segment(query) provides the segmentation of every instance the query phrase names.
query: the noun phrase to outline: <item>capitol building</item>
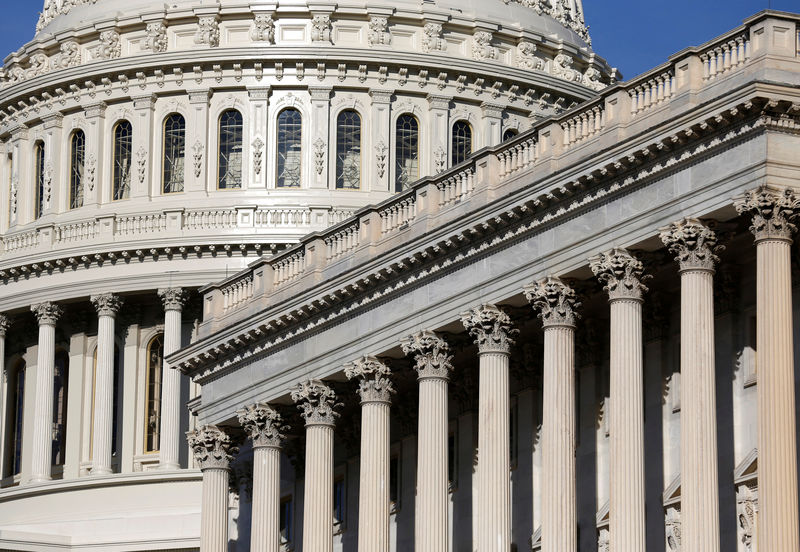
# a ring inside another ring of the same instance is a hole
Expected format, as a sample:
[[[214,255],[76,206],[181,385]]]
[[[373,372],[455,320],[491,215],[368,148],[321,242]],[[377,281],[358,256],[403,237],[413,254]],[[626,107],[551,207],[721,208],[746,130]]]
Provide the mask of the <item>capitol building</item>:
[[[46,0],[32,40],[7,57],[0,72],[0,551],[209,552],[791,552],[800,550],[798,435],[800,252],[794,242],[800,217],[800,14],[764,10],[701,46],[688,46],[651,70],[628,81],[593,49],[580,0]]]

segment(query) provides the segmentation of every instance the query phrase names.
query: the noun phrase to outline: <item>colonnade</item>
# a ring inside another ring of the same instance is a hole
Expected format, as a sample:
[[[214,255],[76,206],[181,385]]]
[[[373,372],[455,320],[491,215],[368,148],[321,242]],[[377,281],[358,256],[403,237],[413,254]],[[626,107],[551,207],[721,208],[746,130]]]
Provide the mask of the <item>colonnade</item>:
[[[735,199],[738,212],[751,216],[757,251],[759,470],[759,546],[766,550],[799,550],[798,529],[793,352],[789,250],[797,201],[792,193],[763,187]],[[683,219],[661,230],[660,237],[679,263],[681,287],[681,370],[682,374],[681,511],[684,550],[720,551],[720,534],[716,433],[713,281],[717,244],[713,229],[698,219]],[[589,267],[608,293],[610,316],[610,550],[620,552],[645,552],[645,507],[642,306],[647,290],[642,262],[626,249],[616,248],[589,259]],[[550,276],[521,290],[541,317],[544,333],[542,512],[542,551],[550,552],[577,550],[574,340],[580,305],[569,282]],[[509,552],[511,545],[509,457],[509,351],[516,331],[508,314],[493,304],[483,304],[461,315],[463,325],[478,346],[479,372],[476,547],[479,552]],[[418,463],[415,532],[415,548],[422,552],[448,551],[447,489],[447,387],[452,364],[447,341],[429,330],[402,339],[401,349],[414,359],[419,381]],[[359,498],[359,551],[389,552],[389,415],[392,391],[391,370],[376,357],[363,357],[345,366],[345,376],[359,381],[362,423]],[[334,390],[319,379],[299,383],[290,393],[306,421],[306,452],[303,551],[331,552],[333,544],[333,434],[337,405]],[[239,412],[239,420],[253,440],[257,455],[253,489],[252,550],[278,552],[280,541],[278,525],[280,414],[261,402]],[[218,483],[219,471],[229,469],[231,441],[222,428],[207,425],[188,435],[203,473],[203,552],[221,552],[227,549],[227,487]]]
[[[52,457],[53,435],[56,327],[64,312],[62,306],[54,302],[47,301],[30,306],[38,322],[38,341],[31,446],[31,475],[23,484],[45,482],[52,479]],[[112,473],[114,382],[115,318],[124,304],[124,299],[112,292],[90,296],[90,301],[96,310],[98,319],[97,352],[93,391],[91,475],[106,475]],[[178,454],[180,443],[179,423],[180,409],[180,373],[165,363],[162,367],[162,407],[160,440],[161,454],[159,462],[162,469],[179,469]],[[181,314],[187,295],[181,287],[158,290],[165,309],[164,333],[165,337],[164,356],[180,348]],[[5,371],[5,337],[11,318],[1,314],[2,318],[0,337],[0,369]],[[5,435],[0,437],[5,443]]]

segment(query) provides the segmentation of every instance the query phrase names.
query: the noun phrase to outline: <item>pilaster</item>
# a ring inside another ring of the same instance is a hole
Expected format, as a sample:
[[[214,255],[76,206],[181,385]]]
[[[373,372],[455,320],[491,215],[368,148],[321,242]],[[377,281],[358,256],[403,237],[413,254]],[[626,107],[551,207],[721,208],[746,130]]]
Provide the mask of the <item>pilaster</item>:
[[[249,169],[250,175],[248,188],[265,189],[270,186],[267,180],[268,168],[270,161],[271,149],[267,147],[269,133],[268,122],[270,90],[269,86],[248,88],[250,118],[249,131],[250,129],[249,142],[252,151],[251,162]]]
[[[313,153],[312,157],[311,174],[308,181],[310,188],[326,188],[330,184],[327,176],[329,172],[328,144],[333,140],[330,127],[330,102],[332,87],[310,86],[309,91],[312,107],[310,141]]]
[[[84,189],[84,206],[99,205],[103,199],[102,187],[107,180],[106,173],[111,174],[106,162],[106,142],[112,143],[105,134],[105,115],[107,106],[103,101],[85,106],[85,117],[87,125],[86,134]]]
[[[477,144],[474,150],[478,150],[481,147],[490,147],[501,143],[502,139],[502,118],[503,108],[501,105],[488,102],[484,102],[481,104],[483,124],[483,145]]]
[[[154,115],[156,96],[152,94],[132,97],[136,120],[131,121],[133,126],[133,154],[131,170],[131,198],[161,195],[161,177],[160,173],[161,159],[161,152],[155,152],[155,136],[158,131],[155,127]]]
[[[449,164],[450,133],[449,122],[449,109],[452,98],[448,96],[429,94],[427,97],[429,106],[429,110],[427,134],[431,137],[435,137],[429,143],[429,153],[420,160],[425,165],[421,167],[424,175],[435,175],[445,170]]]
[[[63,115],[56,113],[43,118],[43,127],[45,131],[45,186],[47,198],[43,215],[59,212],[67,208],[66,202],[62,197],[67,188],[63,181],[63,176],[68,173],[59,169],[62,165],[63,131]]]
[[[391,122],[391,99],[393,92],[388,90],[373,89],[369,91],[371,99],[371,115],[369,121],[372,149],[365,152],[368,169],[365,173],[371,191],[388,191],[393,190],[393,183],[390,182],[391,162],[394,158],[392,137],[394,133]]]

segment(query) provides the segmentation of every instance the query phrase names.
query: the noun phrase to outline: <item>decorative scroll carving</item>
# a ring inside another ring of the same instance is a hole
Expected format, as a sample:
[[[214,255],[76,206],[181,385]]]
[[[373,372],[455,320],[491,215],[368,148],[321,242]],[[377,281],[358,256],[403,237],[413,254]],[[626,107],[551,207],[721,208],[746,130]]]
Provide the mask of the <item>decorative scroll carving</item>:
[[[28,69],[25,74],[25,78],[30,79],[45,73],[49,72],[49,59],[44,53],[37,53],[31,56]]]
[[[440,144],[434,152],[434,157],[435,173],[438,174],[444,171],[446,167],[447,155],[444,147]]]
[[[158,295],[162,302],[165,311],[174,310],[182,310],[188,298],[188,295],[185,289],[181,288],[167,288],[158,290]]]
[[[19,178],[18,173],[14,172],[11,179],[10,200],[10,213],[12,221],[16,220],[18,200],[18,194]]]
[[[0,338],[4,338],[11,324],[11,319],[8,315],[4,314],[0,314]]]
[[[85,176],[86,184],[90,192],[94,190],[97,164],[97,159],[94,154],[90,154],[87,159],[85,169]]]
[[[753,550],[753,546],[755,539],[755,530],[756,518],[758,510],[758,493],[756,488],[752,488],[746,484],[737,486],[736,502],[737,506],[738,532],[740,540],[743,544],[745,550],[749,552]]]
[[[260,137],[256,137],[256,138],[252,144],[253,150],[253,163],[254,171],[256,175],[260,175],[262,170],[263,153],[263,149],[265,145],[263,141]]]
[[[137,152],[137,169],[139,181],[140,183],[144,183],[146,177],[147,159],[147,152],[143,146],[141,146]]]
[[[719,261],[718,257],[713,253],[721,248],[717,243],[717,238],[715,233],[696,219],[685,218],[680,221],[672,224],[661,230],[660,235],[662,241],[675,256],[675,260],[679,263],[681,270],[702,270],[713,271],[715,263]]]
[[[231,442],[230,438],[223,430],[216,426],[212,425],[208,425],[201,428],[186,433],[189,446],[192,450],[201,470],[212,469],[229,469],[233,453],[235,453],[236,449]]]
[[[601,80],[602,74],[599,69],[593,66],[589,66],[582,76],[581,81],[583,85],[597,91],[603,90],[606,86]]]
[[[156,22],[148,23],[146,27],[146,35],[143,47],[144,49],[149,50],[155,53],[162,53],[166,51],[168,47],[167,28],[163,21],[158,21]]]
[[[120,57],[122,51],[120,41],[120,34],[115,30],[101,31],[99,39],[100,43],[94,50],[94,54],[97,59],[115,59]]]
[[[192,147],[193,153],[193,161],[194,171],[195,177],[200,178],[202,171],[202,167],[204,146],[198,139]]]
[[[43,204],[45,209],[49,209],[52,193],[52,185],[54,168],[52,162],[48,161],[46,165],[43,177]]]
[[[288,427],[283,424],[282,416],[275,410],[266,403],[256,403],[237,411],[237,416],[240,423],[253,442],[253,448],[264,447],[280,448],[284,437],[283,433]]]
[[[449,373],[453,368],[449,345],[446,341],[431,331],[423,331],[400,340],[400,345],[405,355],[414,355],[416,363],[414,367],[418,374],[419,379],[435,378],[449,380]]]
[[[35,304],[30,307],[40,325],[55,325],[63,313],[63,309],[57,304],[50,302],[42,302],[44,303]]]
[[[273,45],[274,41],[275,24],[271,14],[261,13],[256,13],[250,32],[250,37],[252,41],[259,42],[266,42]]]
[[[300,383],[291,390],[291,398],[298,406],[307,425],[325,425],[334,426],[335,418],[340,415],[334,410],[340,404],[336,402],[336,396],[334,391],[320,380],[307,380]]]
[[[544,68],[544,60],[535,55],[537,48],[534,43],[527,41],[521,41],[517,47],[517,63],[518,67],[531,70],[536,69],[540,70]]]
[[[111,293],[105,293],[103,294],[93,295],[90,297],[90,301],[96,309],[99,317],[106,316],[115,317],[124,302],[119,296]]]
[[[544,327],[563,326],[574,327],[578,316],[576,310],[582,305],[577,299],[575,291],[556,277],[549,277],[524,287],[523,292],[527,300],[533,305],[534,309],[538,311]]]
[[[591,269],[600,282],[604,284],[604,288],[609,294],[610,300],[623,299],[641,300],[647,289],[642,283],[644,276],[642,263],[623,248],[616,248],[593,257],[589,260]]]
[[[78,66],[81,62],[80,48],[77,41],[71,40],[61,44],[60,49],[60,53],[54,56],[52,63],[54,69],[61,69]]]
[[[312,42],[323,42],[330,43],[331,25],[331,20],[329,15],[314,15],[311,25],[311,38]]]
[[[473,36],[473,58],[477,60],[491,60],[497,58],[497,48],[490,45],[493,38],[492,33],[487,31],[476,31]]]
[[[427,53],[446,50],[446,42],[442,37],[443,28],[441,24],[437,23],[426,23],[423,30],[422,47],[423,52]]]
[[[380,140],[375,147],[376,162],[377,166],[378,177],[383,179],[385,172],[386,167],[387,153],[388,149],[383,140]]]
[[[365,356],[344,365],[345,374],[348,379],[360,378],[359,385],[359,393],[362,403],[377,402],[387,403],[390,402],[391,394],[395,392],[392,384],[389,378],[390,370],[388,366],[375,357]]]
[[[388,19],[385,17],[376,17],[370,17],[368,35],[368,44],[371,48],[377,45],[389,45],[392,40],[391,34],[388,30]]]
[[[778,239],[789,240],[797,227],[793,222],[798,213],[798,201],[793,191],[789,189],[780,190],[767,186],[763,186],[753,190],[749,191],[734,200],[735,207],[740,214],[749,213],[752,217],[751,232],[754,234],[756,241],[768,239]]]
[[[582,82],[583,76],[579,71],[572,68],[574,61],[570,55],[562,53],[559,53],[554,57],[552,65],[552,74],[557,77],[561,78],[568,81],[577,82]]]
[[[315,168],[318,175],[322,175],[324,170],[326,149],[326,143],[322,138],[318,138],[314,143]]]
[[[202,16],[198,18],[198,27],[195,33],[194,38],[195,44],[203,45],[204,44],[213,47],[217,47],[219,44],[220,34],[218,17],[212,15],[210,16]]]
[[[493,304],[484,304],[460,315],[462,323],[468,332],[475,340],[480,353],[496,352],[501,353],[509,353],[514,342],[513,337],[519,332],[512,327],[512,322],[508,314]]]

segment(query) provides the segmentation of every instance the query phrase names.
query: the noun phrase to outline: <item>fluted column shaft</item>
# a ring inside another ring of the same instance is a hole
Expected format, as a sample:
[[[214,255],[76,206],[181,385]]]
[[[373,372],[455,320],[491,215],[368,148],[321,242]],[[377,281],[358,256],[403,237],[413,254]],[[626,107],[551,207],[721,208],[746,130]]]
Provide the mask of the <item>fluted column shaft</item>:
[[[160,469],[170,470],[179,469],[180,397],[180,389],[181,375],[179,371],[171,367],[164,361],[162,369],[159,458],[159,465]],[[164,357],[180,349],[181,343],[181,325],[182,310],[185,299],[184,291],[180,287],[159,291],[165,310],[164,335]]]
[[[421,377],[419,383],[419,418],[417,452],[417,489],[415,519],[415,549],[419,552],[447,552],[449,542],[448,531],[448,382],[446,378],[428,377]]]
[[[31,306],[39,322],[38,350],[36,374],[32,448],[32,466],[30,482],[39,482],[51,480],[53,429],[53,410],[55,343],[55,325],[61,313],[60,308],[50,302]]]
[[[575,397],[574,374],[574,328],[566,326],[546,326],[544,330],[544,342],[542,448],[543,452],[542,467],[542,503],[544,507],[542,513],[542,551],[547,552],[577,551],[577,521],[575,455]]]
[[[200,538],[200,551],[205,552],[228,552],[228,518],[229,472],[232,454],[235,450],[228,435],[218,427],[209,425],[187,433],[187,441],[194,454],[202,473],[201,531]]]
[[[333,426],[325,424],[306,425],[306,449],[304,503],[303,550],[323,552],[333,552]]]
[[[280,448],[273,446],[254,446],[253,453],[253,485],[252,508],[251,537],[251,552],[280,552]]]
[[[390,490],[389,479],[390,433],[390,406],[388,402],[372,401],[362,403],[361,453],[360,462],[359,511],[358,551],[389,552],[389,522]]]
[[[105,294],[91,297],[92,302],[98,311],[98,332],[96,370],[94,381],[94,399],[92,445],[92,463],[91,474],[96,475],[111,474],[113,424],[114,384],[114,341],[115,317],[120,305],[119,298],[110,294]]]

